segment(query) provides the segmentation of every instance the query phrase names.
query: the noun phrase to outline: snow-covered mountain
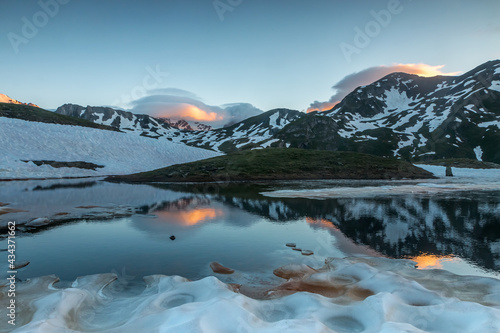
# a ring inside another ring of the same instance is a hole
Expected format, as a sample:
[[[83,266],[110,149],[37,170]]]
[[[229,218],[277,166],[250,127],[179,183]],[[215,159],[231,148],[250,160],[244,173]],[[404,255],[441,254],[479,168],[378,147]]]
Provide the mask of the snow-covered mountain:
[[[212,129],[211,126],[197,122],[189,122],[185,120],[172,120],[168,118],[157,117],[158,118],[143,114],[138,114],[109,107],[103,107],[89,106],[85,107],[74,104],[64,104],[58,108],[55,112],[61,114],[88,120],[96,123],[114,127],[123,131],[130,131],[135,132],[144,136],[148,136],[156,138],[162,136],[171,137],[176,130],[193,131],[207,131]]]
[[[125,132],[131,132],[145,136],[155,138],[165,137],[172,141],[184,143],[188,145],[212,150],[220,152],[228,152],[241,149],[254,148],[265,148],[280,140],[271,138],[279,131],[286,125],[304,116],[302,112],[285,109],[275,109],[244,120],[227,127],[215,129],[207,125],[196,122],[190,123],[184,120],[174,121],[167,118],[155,118],[148,115],[140,115],[129,112],[106,107],[81,106],[72,104],[65,104],[57,109],[56,113],[88,120],[99,124],[111,126]]]
[[[141,118],[134,115],[130,117],[107,119],[99,123],[123,121],[122,125],[130,126],[130,131],[119,132],[108,126],[104,126],[25,105],[16,105],[14,112],[8,113],[2,109],[0,113],[0,179],[50,178],[93,176],[131,173],[150,170],[170,165],[194,161],[216,156],[221,154],[212,151],[187,146],[166,136],[156,136],[157,140],[147,136],[170,129],[157,126],[153,119]],[[128,119],[128,124],[122,119]]]
[[[18,104],[27,105],[31,106],[38,107],[38,105],[31,103],[24,103],[10,97],[4,94],[0,93],[0,103]]]
[[[358,88],[347,96],[330,111],[313,113],[287,127],[276,136],[293,147],[339,150],[349,150],[389,156],[397,156],[414,160],[426,160],[440,158],[462,157],[500,163],[500,79],[500,60],[488,62],[460,76],[438,76],[429,78],[403,73],[393,73],[369,85]]]
[[[166,136],[170,138],[177,129],[171,127],[168,123],[154,118],[148,115],[136,114],[129,112],[108,107],[101,107],[89,106],[85,107],[74,104],[64,104],[55,111],[56,113],[87,120],[100,124],[114,127],[124,132],[132,132],[144,136],[155,138]]]
[[[315,112],[308,114],[286,109],[275,109],[244,120],[224,128],[212,129],[196,124],[158,119],[145,115],[136,115],[129,112],[100,107],[85,107],[68,104],[59,108],[56,112],[89,120],[153,138],[166,137],[171,141],[184,143],[188,145],[226,153],[237,150],[273,147],[291,147],[361,152],[384,156],[394,156],[416,161],[421,161],[445,158],[467,158],[500,163],[500,73],[500,60],[488,62],[460,76],[439,76],[427,78],[405,73],[393,73],[369,85],[357,88],[332,109],[325,112]]]
[[[189,145],[214,150],[220,152],[229,152],[242,149],[254,149],[265,148],[271,146],[277,146],[280,140],[273,137],[287,125],[303,117],[304,113],[298,111],[286,109],[274,109],[256,116],[246,119],[228,127],[202,132],[185,133],[181,141]]]
[[[173,120],[168,118],[160,117],[159,118],[155,118],[157,119],[164,122],[174,128],[176,128],[180,130],[191,131],[208,131],[213,129],[213,127],[199,122],[195,122],[187,121],[183,119],[179,120]]]

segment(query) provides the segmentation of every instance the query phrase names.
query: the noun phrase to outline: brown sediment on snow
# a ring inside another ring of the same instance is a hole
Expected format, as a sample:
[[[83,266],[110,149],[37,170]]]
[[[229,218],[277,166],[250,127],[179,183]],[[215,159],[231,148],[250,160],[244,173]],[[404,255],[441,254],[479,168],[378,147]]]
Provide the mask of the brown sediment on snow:
[[[349,299],[358,301],[366,299],[366,298],[375,294],[373,291],[353,285],[338,283],[334,281],[311,281],[307,279],[290,279],[290,280],[279,286],[271,290],[270,293],[273,297],[280,297],[292,294],[298,292],[308,292],[318,294],[326,297],[335,298],[345,296]]]
[[[69,213],[67,212],[60,212],[53,215],[56,216],[62,216],[69,215]]]
[[[0,207],[6,206],[10,204],[6,203],[0,202]]]
[[[239,289],[243,286],[240,284],[232,283],[228,283],[227,285],[231,291],[232,289],[232,291],[237,293],[241,290]]]
[[[230,274],[234,273],[234,270],[230,268],[224,266],[217,262],[211,262],[210,265],[211,268],[214,273],[223,274]]]
[[[303,264],[290,264],[278,268],[273,271],[273,274],[279,277],[284,279],[297,278],[302,278],[307,275],[310,275],[319,271],[307,265]]]
[[[28,211],[19,209],[12,208],[4,208],[0,209],[0,215],[3,215],[11,213],[26,212]]]
[[[94,205],[85,205],[83,206],[78,206],[74,208],[86,209],[99,208],[105,208],[100,206]]]
[[[327,271],[324,268],[317,270],[305,264],[290,264],[278,268],[273,271],[274,275],[288,280],[288,281],[268,291],[268,294],[271,298],[280,297],[303,291],[322,295],[326,297],[335,298],[344,296],[351,300],[363,300],[376,293],[368,289],[360,287],[356,285],[356,279],[346,279],[338,277],[333,279],[319,279],[315,277],[316,274]]]

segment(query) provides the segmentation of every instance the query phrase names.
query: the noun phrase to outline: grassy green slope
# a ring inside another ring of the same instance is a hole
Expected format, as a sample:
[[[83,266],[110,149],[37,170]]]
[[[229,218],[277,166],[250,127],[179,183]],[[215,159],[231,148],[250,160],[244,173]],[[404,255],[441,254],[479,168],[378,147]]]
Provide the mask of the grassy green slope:
[[[48,111],[37,107],[19,104],[0,103],[0,117],[14,118],[29,121],[49,123],[87,127],[109,130],[118,131],[118,130],[112,127],[98,124],[85,120],[73,117],[63,115]]]
[[[172,166],[147,172],[123,176],[108,177],[107,180],[114,181],[141,182],[196,182],[219,181],[266,180],[311,179],[382,179],[421,178],[434,178],[432,174],[409,163],[400,160],[350,152],[340,152],[294,149],[272,149],[243,151],[200,161]]]

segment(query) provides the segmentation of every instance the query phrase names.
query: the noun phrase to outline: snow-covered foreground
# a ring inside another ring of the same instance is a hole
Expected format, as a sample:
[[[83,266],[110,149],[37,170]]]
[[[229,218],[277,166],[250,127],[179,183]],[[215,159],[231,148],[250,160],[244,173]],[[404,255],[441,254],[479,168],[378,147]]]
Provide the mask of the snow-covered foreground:
[[[275,271],[279,276],[290,278],[281,285],[269,289],[266,300],[257,300],[239,293],[237,286],[225,284],[213,276],[193,282],[178,276],[150,276],[145,278],[146,288],[132,293],[116,287],[116,275],[104,274],[79,278],[69,288],[57,288],[55,277],[43,277],[17,284],[17,319],[15,327],[1,321],[2,329],[16,328],[12,332],[48,332],[52,333],[75,332],[305,332],[483,332],[500,332],[500,280],[487,278],[458,276],[442,270],[417,270],[411,261],[380,258],[358,257],[341,259],[328,259],[325,266],[317,271],[303,265],[289,265]],[[7,307],[1,307],[0,316],[7,318]]]
[[[0,179],[60,177],[75,177],[124,174],[150,170],[180,163],[184,163],[220,155],[219,153],[171,142],[165,138],[155,139],[129,134],[76,126],[61,125],[27,121],[0,117]],[[76,168],[56,168],[46,165],[36,166],[33,162],[26,163],[21,160],[49,160],[69,162],[82,161],[104,166],[104,168],[97,168],[96,171]]]

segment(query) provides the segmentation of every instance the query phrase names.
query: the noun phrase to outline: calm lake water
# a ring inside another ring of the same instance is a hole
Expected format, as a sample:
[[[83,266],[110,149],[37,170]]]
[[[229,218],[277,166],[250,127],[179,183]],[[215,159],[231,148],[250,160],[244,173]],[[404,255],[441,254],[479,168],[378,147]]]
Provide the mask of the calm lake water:
[[[444,268],[460,274],[500,276],[500,191],[464,191],[451,193],[390,195],[359,198],[311,199],[266,197],[259,193],[279,189],[289,189],[404,185],[404,182],[319,181],[290,183],[217,185],[136,185],[107,183],[99,180],[73,180],[9,182],[0,184],[0,202],[12,212],[0,216],[1,224],[14,220],[19,224],[40,217],[67,219],[55,225],[18,230],[16,249],[17,262],[29,261],[30,265],[19,270],[19,279],[54,274],[64,281],[71,281],[79,276],[99,273],[114,272],[122,279],[139,282],[143,276],[154,274],[177,275],[195,279],[214,274],[209,267],[210,262],[217,261],[236,270],[236,274],[220,277],[224,281],[250,282],[260,275],[272,280],[272,270],[288,263],[303,263],[320,268],[325,258],[366,255],[413,259],[422,268]],[[311,257],[284,245],[292,241],[297,247],[315,252]],[[0,248],[6,249],[6,239],[1,239]]]

